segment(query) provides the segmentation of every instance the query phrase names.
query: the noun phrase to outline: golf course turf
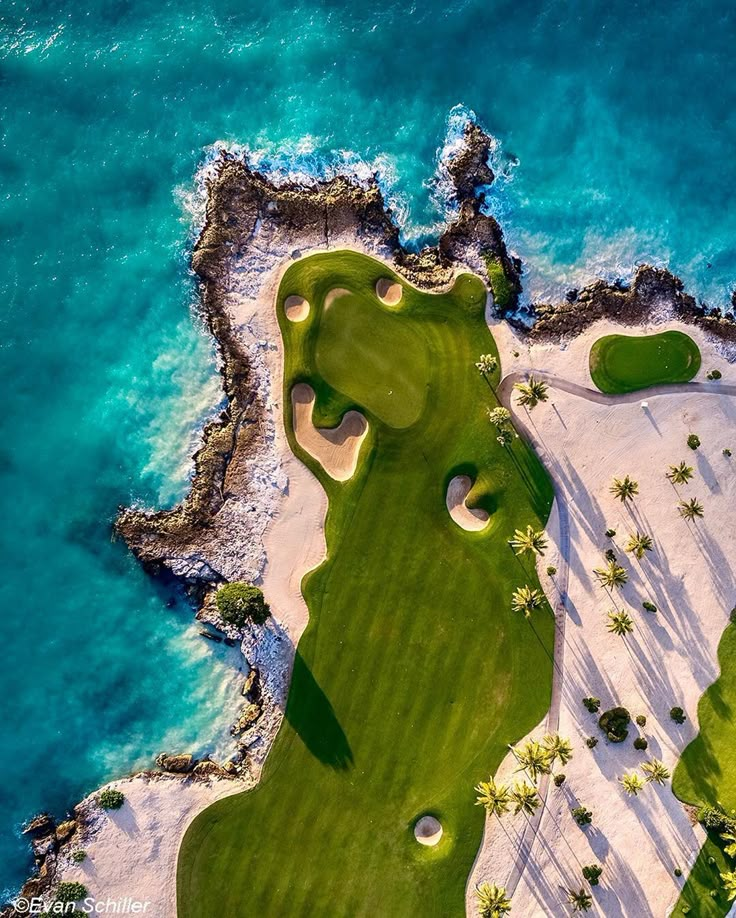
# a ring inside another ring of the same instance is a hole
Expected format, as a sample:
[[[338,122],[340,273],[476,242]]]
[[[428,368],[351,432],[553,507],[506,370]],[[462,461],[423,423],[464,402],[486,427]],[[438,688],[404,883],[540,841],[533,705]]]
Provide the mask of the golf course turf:
[[[554,626],[550,608],[540,609],[530,621],[510,610],[511,591],[526,583],[538,587],[532,560],[516,557],[506,542],[516,528],[545,525],[552,500],[551,482],[533,453],[520,438],[506,451],[497,441],[486,411],[497,404],[491,387],[473,365],[481,354],[498,354],[483,316],[487,292],[478,277],[461,275],[447,294],[425,294],[405,284],[399,305],[383,306],[374,292],[378,278],[396,279],[384,264],[357,253],[343,251],[306,257],[290,266],[282,279],[276,304],[285,350],[284,413],[291,447],[321,480],[330,501],[326,524],[327,560],[302,581],[311,619],[298,647],[285,719],[255,790],[214,803],[191,824],[182,843],[178,868],[179,918],[254,917],[463,916],[465,886],[481,839],[485,812],[475,805],[474,784],[494,773],[512,741],[520,739],[542,719],[550,702]],[[301,381],[315,389],[314,423],[334,428],[348,409],[362,411],[370,424],[354,476],[344,483],[333,480],[294,440],[288,393]],[[462,473],[476,481],[466,501],[491,513],[487,527],[480,532],[466,532],[451,520],[444,498],[449,480]],[[417,818],[428,813],[439,819],[444,833],[436,848],[418,844],[412,830]],[[308,319],[295,323],[285,318],[284,301],[293,294],[310,303]],[[350,290],[324,309],[324,298],[333,287]]]
[[[636,391],[657,385],[690,381],[700,369],[701,357],[698,346],[687,334],[674,330],[650,335],[607,335],[595,341],[590,350],[589,364],[592,380],[599,390],[608,394],[619,394]]]
[[[732,816],[736,810],[736,721],[733,714],[736,703],[736,624],[728,624],[720,643],[718,653],[721,670],[720,676],[702,696],[698,708],[700,732],[684,751],[673,776],[673,791],[681,801],[694,805],[708,804],[721,807]],[[673,916],[690,915],[706,918],[719,918],[728,914],[732,904],[727,901],[719,874],[736,868],[736,863],[723,852],[718,833],[710,833],[684,887]],[[690,912],[683,912],[683,906],[690,906]],[[711,890],[717,890],[717,896],[711,897]]]

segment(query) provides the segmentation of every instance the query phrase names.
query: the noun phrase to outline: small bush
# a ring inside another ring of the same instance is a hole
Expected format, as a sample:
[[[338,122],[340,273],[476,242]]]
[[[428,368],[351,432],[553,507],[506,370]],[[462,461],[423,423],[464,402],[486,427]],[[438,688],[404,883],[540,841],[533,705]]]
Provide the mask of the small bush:
[[[732,452],[730,448],[725,448],[721,451],[726,458],[730,458],[732,456]]]
[[[606,537],[610,538],[614,538],[616,535],[616,530],[610,528],[605,531],[605,533]]]
[[[674,870],[674,876],[680,878],[678,877],[682,877],[682,870],[678,867],[677,866]]]
[[[586,739],[586,744],[588,748],[592,749],[596,747],[598,743],[598,739],[594,736],[591,736]]]
[[[687,718],[682,708],[677,706],[671,708],[670,713],[670,717],[676,724],[681,725],[684,723]]]
[[[553,780],[556,787],[560,787],[565,782],[566,778],[565,773],[559,773],[554,775]]]
[[[628,737],[628,726],[631,721],[630,713],[624,707],[618,706],[604,712],[598,720],[598,724],[600,728],[611,742],[618,743],[622,742]]]
[[[592,811],[583,806],[579,806],[571,809],[571,814],[576,822],[580,827],[592,824],[592,820],[593,816]]]
[[[647,749],[648,745],[648,741],[643,737],[640,736],[635,739],[633,744],[635,749],[639,751],[643,751]]]
[[[722,378],[722,374],[720,370],[716,369],[711,369],[707,375],[707,380],[719,380]]]
[[[270,615],[270,607],[265,603],[262,591],[258,587],[242,582],[234,582],[223,585],[216,593],[216,602],[217,608],[224,621],[241,628],[249,620],[257,624],[263,624]]]
[[[59,884],[56,891],[56,901],[64,903],[74,903],[86,898],[88,895],[88,890],[86,886],[79,882],[66,881]]]
[[[555,575],[557,573],[557,569],[554,565],[549,565],[546,569],[546,571],[547,575],[551,577]]]
[[[121,808],[125,800],[124,794],[120,791],[115,789],[107,788],[100,793],[98,797],[98,802],[103,809],[110,810],[116,810]]]
[[[642,601],[643,608],[647,611],[651,613],[657,613],[657,606],[649,600]]]
[[[707,860],[708,864],[711,866],[715,866],[717,862],[714,856],[709,856]]]
[[[638,726],[643,727],[646,725],[647,720],[645,715],[636,715],[635,721]]]
[[[506,274],[504,267],[500,259],[494,256],[489,255],[485,257],[487,271],[492,294],[494,298],[495,304],[503,310],[508,309],[513,306],[514,300],[514,289]]]
[[[696,450],[700,447],[701,443],[700,438],[695,434],[690,434],[687,439],[687,444],[692,450]]]
[[[592,865],[584,866],[582,872],[584,879],[588,881],[591,886],[595,886],[599,884],[599,879],[602,873],[602,867],[596,863]]]
[[[714,899],[718,898],[719,893],[719,889],[711,889],[709,892],[709,896]]]
[[[706,804],[699,809],[697,816],[698,820],[704,828],[710,831],[720,833],[736,833],[736,820],[724,812],[721,808]]]
[[[595,697],[590,696],[583,699],[582,702],[583,704],[590,713],[597,713],[600,707],[600,699]]]
[[[616,560],[616,555],[613,549],[610,548],[605,551],[605,556],[608,561],[612,561],[615,562]]]
[[[71,858],[72,862],[79,864],[83,862],[87,857],[87,851],[80,849],[73,851]]]

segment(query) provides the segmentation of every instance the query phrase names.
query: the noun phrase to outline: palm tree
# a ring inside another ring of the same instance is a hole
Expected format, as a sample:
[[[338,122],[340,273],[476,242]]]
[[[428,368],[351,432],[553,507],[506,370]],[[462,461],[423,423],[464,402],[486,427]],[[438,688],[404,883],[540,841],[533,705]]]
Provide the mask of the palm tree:
[[[526,782],[515,782],[510,794],[511,798],[515,804],[514,811],[515,815],[522,811],[527,816],[532,815],[541,804],[541,800],[535,787]]]
[[[521,748],[510,747],[520,767],[518,771],[525,771],[535,784],[541,775],[550,773],[552,762],[549,751],[539,742],[529,739]]]
[[[542,605],[544,599],[543,594],[538,590],[527,585],[522,587],[517,588],[512,595],[511,604],[513,612],[522,612],[526,618],[530,617],[532,611]]]
[[[615,587],[621,588],[628,580],[628,575],[625,569],[619,565],[615,560],[609,560],[605,568],[596,568],[593,572],[598,580],[599,584],[605,588],[611,589]]]
[[[481,355],[475,365],[479,373],[484,377],[486,377],[496,371],[498,367],[498,360],[494,355],[488,354]]]
[[[517,398],[517,404],[527,407],[531,411],[537,404],[548,400],[548,386],[543,382],[530,375],[526,383],[515,383],[514,388],[519,394]]]
[[[624,611],[612,610],[608,612],[609,621],[607,627],[608,631],[622,637],[633,632],[634,626],[633,619]]]
[[[692,498],[688,501],[680,501],[678,505],[678,509],[682,517],[689,521],[693,521],[696,518],[702,518],[704,514],[704,509],[703,507],[696,498]]]
[[[639,490],[637,482],[627,475],[622,479],[614,478],[609,490],[616,497],[624,503],[628,500],[633,501],[634,496],[637,495]]]
[[[728,901],[733,901],[736,897],[736,871],[730,871],[725,873],[721,873],[720,876],[723,881],[723,885],[726,892]]]
[[[573,751],[571,743],[567,738],[563,738],[559,733],[548,733],[543,737],[542,744],[547,752],[552,766],[558,760],[563,767],[567,764],[573,756]]]
[[[501,916],[509,913],[511,909],[511,903],[506,894],[506,888],[484,882],[477,887],[475,893],[481,918],[501,918]]]
[[[511,799],[508,786],[504,784],[497,784],[492,777],[486,782],[481,782],[474,788],[477,794],[476,805],[484,806],[489,815],[494,815],[499,818],[507,813],[511,804]]]
[[[631,773],[625,773],[619,780],[625,791],[629,795],[637,796],[640,790],[644,788],[645,784],[636,772]]]
[[[663,786],[670,777],[670,772],[666,767],[662,761],[656,758],[652,758],[649,762],[642,764],[641,768],[647,777],[645,782],[649,783],[653,781]]]
[[[720,835],[723,841],[729,843],[724,846],[724,851],[726,855],[732,858],[736,858],[736,834],[733,832],[726,832]]]
[[[508,540],[509,545],[512,547],[517,555],[521,555],[527,552],[541,556],[543,556],[548,545],[548,541],[545,536],[543,530],[534,530],[532,526],[527,525],[526,532],[516,529],[512,538]]]
[[[685,484],[693,477],[694,473],[693,468],[689,466],[684,461],[679,463],[679,465],[670,465],[668,473],[666,475],[673,485],[681,484]]]
[[[512,443],[514,439],[514,434],[508,429],[501,429],[497,437],[497,441],[501,446],[505,448],[509,447]]]
[[[577,891],[571,890],[567,891],[568,902],[572,907],[572,912],[580,912],[587,911],[592,907],[593,903],[592,896],[583,888]]]
[[[509,410],[503,406],[499,406],[488,410],[488,417],[491,424],[499,430],[509,429],[511,425],[511,414]]]
[[[638,530],[634,534],[630,534],[627,542],[625,546],[625,550],[634,554],[640,561],[646,552],[653,550],[653,541],[650,535],[640,533]]]

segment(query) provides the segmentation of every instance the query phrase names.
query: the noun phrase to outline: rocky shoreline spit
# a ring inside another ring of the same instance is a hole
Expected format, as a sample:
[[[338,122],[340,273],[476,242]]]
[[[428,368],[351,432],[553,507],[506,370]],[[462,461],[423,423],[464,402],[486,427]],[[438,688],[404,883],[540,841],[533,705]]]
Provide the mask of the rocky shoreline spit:
[[[401,245],[397,225],[375,177],[365,183],[348,174],[304,185],[253,170],[245,159],[222,150],[208,170],[205,224],[192,253],[192,267],[200,282],[202,313],[219,349],[224,406],[218,417],[205,425],[188,496],[173,510],[155,511],[134,507],[121,509],[113,529],[151,574],[171,576],[184,586],[198,609],[197,618],[210,627],[203,636],[239,643],[251,667],[243,686],[243,705],[230,731],[237,746],[232,758],[223,764],[185,754],[162,754],[155,760],[159,770],[141,773],[147,780],[236,781],[253,786],[283,715],[294,648],[287,632],[274,620],[242,630],[223,622],[213,601],[219,585],[237,581],[259,582],[266,563],[263,535],[289,489],[277,446],[271,401],[280,381],[272,379],[265,356],[277,344],[251,335],[238,321],[235,303],[245,298],[270,311],[277,277],[290,262],[308,252],[350,246],[387,260],[408,282],[427,290],[447,289],[459,271],[470,270],[483,278],[492,290],[489,262],[505,275],[506,301],[496,311],[531,342],[569,340],[604,316],[630,325],[676,317],[711,332],[736,360],[736,323],[729,315],[708,308],[684,292],[681,280],[665,270],[642,265],[630,284],[596,281],[556,304],[531,304],[531,326],[516,317],[522,286],[522,263],[508,251],[500,225],[484,211],[484,188],[495,180],[489,162],[492,140],[472,119],[465,124],[464,141],[441,166],[453,184],[449,221],[437,244],[412,253]],[[76,807],[72,815],[60,823],[43,813],[26,826],[36,862],[36,873],[22,888],[23,897],[48,895],[59,880],[72,849],[92,836],[103,814],[92,795]],[[8,905],[0,914],[7,918],[19,914]]]

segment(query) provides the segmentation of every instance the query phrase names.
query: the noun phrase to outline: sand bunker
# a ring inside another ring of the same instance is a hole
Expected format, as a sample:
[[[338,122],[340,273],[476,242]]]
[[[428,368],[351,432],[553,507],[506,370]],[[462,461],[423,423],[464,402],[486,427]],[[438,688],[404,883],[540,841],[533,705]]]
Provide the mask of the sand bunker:
[[[304,298],[297,295],[293,295],[286,298],[284,305],[285,314],[288,319],[293,322],[300,322],[305,320],[309,314],[310,310],[310,303]]]
[[[448,485],[446,496],[446,505],[451,517],[456,524],[468,531],[477,531],[483,529],[487,524],[489,517],[488,512],[479,508],[471,509],[467,507],[465,501],[474,483],[470,477],[462,475],[453,477]]]
[[[386,278],[380,278],[376,284],[376,295],[385,305],[396,306],[400,301],[403,294],[403,288],[399,283]]]
[[[313,408],[316,398],[314,390],[308,384],[298,383],[291,391],[294,430],[297,443],[320,463],[331,478],[340,481],[350,480],[355,471],[361,444],[368,430],[368,425],[364,416],[358,411],[350,411],[346,413],[338,427],[332,429],[316,428],[312,421]]]
[[[345,288],[341,288],[334,288],[328,292],[324,300],[324,310],[328,309],[336,299],[351,294],[351,291]]]
[[[443,829],[439,820],[432,816],[422,816],[416,823],[414,829],[414,834],[417,841],[421,844],[427,846],[434,846],[438,844],[443,834]]]

